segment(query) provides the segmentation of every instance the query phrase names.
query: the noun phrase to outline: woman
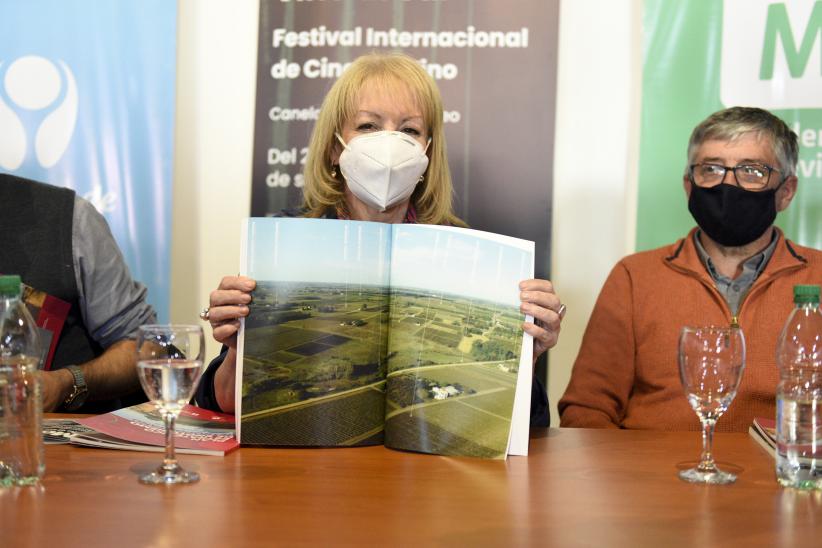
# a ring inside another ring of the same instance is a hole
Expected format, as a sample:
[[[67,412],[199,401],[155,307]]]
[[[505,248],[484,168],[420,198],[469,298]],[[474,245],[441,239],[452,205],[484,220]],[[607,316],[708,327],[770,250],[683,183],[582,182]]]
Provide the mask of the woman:
[[[452,188],[444,141],[442,101],[435,82],[415,60],[402,54],[371,54],[360,57],[352,63],[332,87],[324,101],[311,139],[305,170],[303,217],[334,218],[393,223],[403,222],[467,226],[452,212]],[[209,367],[198,390],[197,403],[226,412],[234,412],[236,349],[239,319],[247,315],[255,281],[245,277],[225,277],[210,297],[210,305],[205,314],[213,329],[214,338],[225,345],[223,352]],[[563,308],[549,281],[533,279],[520,282],[522,312],[534,316],[536,323],[523,323],[523,330],[534,337],[534,359],[556,344]],[[544,388],[537,384],[537,395],[545,406]]]

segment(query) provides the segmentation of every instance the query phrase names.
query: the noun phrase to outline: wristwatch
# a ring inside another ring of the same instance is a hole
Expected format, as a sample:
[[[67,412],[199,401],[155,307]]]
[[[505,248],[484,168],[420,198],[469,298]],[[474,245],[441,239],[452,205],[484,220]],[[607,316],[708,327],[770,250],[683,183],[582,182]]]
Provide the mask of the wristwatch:
[[[72,374],[74,381],[72,391],[64,401],[62,406],[68,411],[74,411],[80,408],[85,402],[88,396],[88,390],[81,368],[75,365],[70,365],[65,368]]]

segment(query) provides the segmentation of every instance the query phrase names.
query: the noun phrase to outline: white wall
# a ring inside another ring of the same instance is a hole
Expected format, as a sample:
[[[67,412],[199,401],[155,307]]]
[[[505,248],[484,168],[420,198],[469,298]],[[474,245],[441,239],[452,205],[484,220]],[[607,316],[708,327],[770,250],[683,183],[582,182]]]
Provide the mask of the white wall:
[[[549,389],[554,427],[559,423],[555,407],[566,385],[591,308],[608,271],[621,256],[633,250],[641,59],[641,0],[563,0],[560,5],[559,79],[554,176],[553,282],[568,308],[559,345],[551,353]],[[179,0],[179,22],[173,242],[171,317],[173,322],[192,322],[223,275],[237,273],[239,261],[239,223],[249,215],[258,11],[257,0]],[[217,354],[217,344],[209,342],[209,357]]]
[[[552,426],[558,426],[559,420],[556,405],[566,387],[581,338],[600,288],[612,266],[624,255],[634,251],[641,86],[641,0],[565,0],[560,2],[559,66],[556,120],[552,241],[552,275],[556,290],[568,307],[559,343],[551,352],[549,364],[549,399],[552,406]]]
[[[254,0],[179,0],[177,71],[177,101],[173,206],[174,216],[172,242],[171,318],[173,322],[199,322],[197,312],[208,303],[209,292],[215,288],[222,276],[239,272],[240,219],[249,216],[257,48],[258,2]],[[214,356],[219,349],[207,330],[208,356]]]

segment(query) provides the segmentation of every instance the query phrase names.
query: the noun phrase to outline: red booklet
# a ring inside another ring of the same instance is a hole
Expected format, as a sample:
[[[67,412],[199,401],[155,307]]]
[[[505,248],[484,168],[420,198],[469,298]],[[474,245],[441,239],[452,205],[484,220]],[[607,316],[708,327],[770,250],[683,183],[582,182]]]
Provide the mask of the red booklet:
[[[70,310],[70,304],[62,300],[23,284],[22,298],[37,326],[43,347],[48,350],[43,354],[43,370],[50,370],[53,357],[63,326]]]
[[[154,404],[145,403],[88,418],[77,419],[75,421],[96,431],[91,433],[80,433],[71,436],[70,442],[74,444],[98,447],[145,451],[163,451],[165,426],[162,419]],[[208,411],[192,405],[186,405],[176,420],[175,429],[175,448],[178,453],[218,455],[222,455],[239,447],[234,428],[234,416]]]

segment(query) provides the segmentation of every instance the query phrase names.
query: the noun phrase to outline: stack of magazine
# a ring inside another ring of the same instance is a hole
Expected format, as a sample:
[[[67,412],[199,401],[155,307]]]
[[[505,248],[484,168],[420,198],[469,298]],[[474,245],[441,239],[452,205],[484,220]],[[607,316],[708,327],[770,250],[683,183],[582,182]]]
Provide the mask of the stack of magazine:
[[[164,451],[165,431],[163,420],[155,406],[150,403],[145,403],[92,417],[73,419],[45,419],[44,424],[44,439],[46,443],[63,443],[102,448],[160,452]],[[186,405],[176,420],[175,429],[175,450],[179,453],[190,454],[223,455],[240,446],[235,437],[233,416],[208,411],[191,405]]]
[[[776,424],[774,420],[759,417],[755,417],[749,429],[749,433],[752,438],[771,455],[775,457],[776,445]]]

